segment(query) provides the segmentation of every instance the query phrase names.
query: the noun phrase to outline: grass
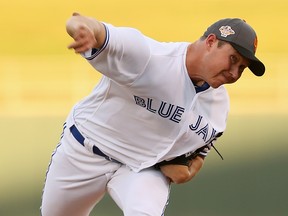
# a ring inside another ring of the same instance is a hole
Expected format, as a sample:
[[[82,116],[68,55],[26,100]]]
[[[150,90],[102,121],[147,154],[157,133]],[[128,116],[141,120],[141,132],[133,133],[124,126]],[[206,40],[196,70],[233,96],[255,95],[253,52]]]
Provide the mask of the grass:
[[[179,215],[184,216],[194,215],[209,216],[238,216],[243,215],[250,216],[280,216],[288,214],[286,202],[288,175],[286,169],[288,159],[286,155],[287,147],[285,137],[285,123],[288,119],[288,116],[231,116],[226,133],[218,143],[218,148],[225,158],[223,162],[214,151],[211,152],[203,169],[193,181],[187,184],[173,186],[171,194],[170,204],[166,212],[166,216]],[[1,118],[2,144],[0,159],[1,181],[0,186],[0,215],[18,216],[39,215],[39,209],[41,198],[41,193],[47,167],[53,150],[58,141],[64,117],[46,118]],[[121,215],[120,211],[108,196],[95,208],[92,215],[100,215],[104,216]]]

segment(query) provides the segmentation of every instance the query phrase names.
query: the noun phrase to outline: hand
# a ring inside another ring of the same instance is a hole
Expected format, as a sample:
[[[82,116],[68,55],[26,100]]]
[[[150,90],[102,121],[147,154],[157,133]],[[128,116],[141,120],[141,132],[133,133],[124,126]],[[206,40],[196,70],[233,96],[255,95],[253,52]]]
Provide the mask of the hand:
[[[74,42],[69,45],[68,48],[70,49],[74,49],[76,53],[82,53],[92,48],[96,48],[100,45],[99,44],[96,38],[98,37],[94,34],[98,32],[97,29],[99,22],[91,18],[85,17],[77,13],[73,13],[73,16],[67,21],[66,26],[66,30],[69,35],[74,39]]]

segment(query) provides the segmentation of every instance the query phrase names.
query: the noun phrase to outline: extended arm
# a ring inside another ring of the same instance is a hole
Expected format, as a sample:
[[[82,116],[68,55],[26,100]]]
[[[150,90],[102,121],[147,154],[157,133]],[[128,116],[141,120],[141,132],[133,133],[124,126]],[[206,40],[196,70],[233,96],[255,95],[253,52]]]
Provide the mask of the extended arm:
[[[66,30],[69,35],[74,39],[74,42],[69,45],[68,48],[70,49],[74,49],[76,53],[82,53],[92,48],[100,48],[103,44],[105,42],[106,34],[105,28],[103,24],[95,19],[89,17],[83,16],[77,13],[73,13],[73,16],[67,21],[66,26]]]

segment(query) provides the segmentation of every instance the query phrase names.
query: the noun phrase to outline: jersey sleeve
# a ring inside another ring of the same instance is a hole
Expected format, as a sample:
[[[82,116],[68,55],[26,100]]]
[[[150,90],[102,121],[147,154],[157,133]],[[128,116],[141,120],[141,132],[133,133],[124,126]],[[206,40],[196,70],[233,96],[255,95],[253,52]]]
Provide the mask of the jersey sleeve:
[[[210,151],[211,147],[211,144],[209,144],[197,150],[200,152],[198,154],[204,157],[206,157]]]
[[[213,149],[214,147],[214,149],[221,158],[223,161],[223,158],[219,151],[216,149],[215,145],[214,145],[217,140],[221,135],[222,137],[223,132],[219,132],[213,140],[212,140],[206,145],[196,150],[197,153],[198,151],[198,154],[204,157],[206,157],[210,151],[212,147]]]
[[[99,72],[113,80],[119,83],[124,85],[128,85],[132,83],[145,69],[150,57],[150,48],[146,38],[141,32],[135,29],[126,27],[115,27],[109,24],[104,24],[106,31],[106,37],[105,41],[103,45],[100,49],[95,49],[89,50],[82,54],[95,69]]]

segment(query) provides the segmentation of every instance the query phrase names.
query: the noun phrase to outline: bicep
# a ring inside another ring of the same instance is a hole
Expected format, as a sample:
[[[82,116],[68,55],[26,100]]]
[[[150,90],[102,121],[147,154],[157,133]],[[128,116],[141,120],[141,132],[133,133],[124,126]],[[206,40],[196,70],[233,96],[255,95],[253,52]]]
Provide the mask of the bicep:
[[[95,55],[90,58],[90,62],[98,71],[119,83],[124,84],[128,84],[134,81],[145,69],[149,60],[150,56],[150,49],[148,44],[145,38],[138,30],[130,28],[122,27],[116,27],[109,25],[105,24],[106,28],[106,38],[104,43],[102,49],[98,51]]]

